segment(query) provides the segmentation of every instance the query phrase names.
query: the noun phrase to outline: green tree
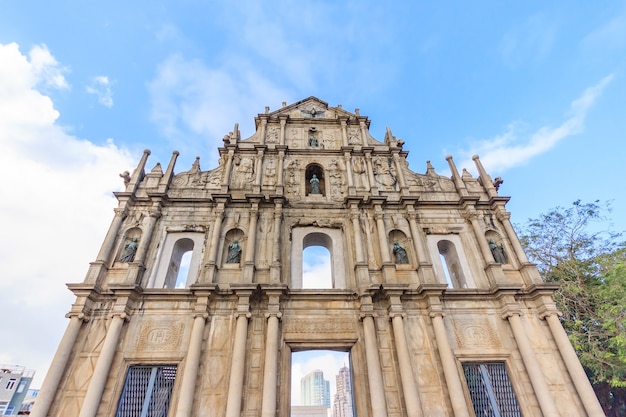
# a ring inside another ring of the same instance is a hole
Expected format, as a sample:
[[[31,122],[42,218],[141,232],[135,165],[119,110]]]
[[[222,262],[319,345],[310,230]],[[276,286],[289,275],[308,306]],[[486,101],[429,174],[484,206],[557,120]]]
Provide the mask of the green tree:
[[[598,201],[591,203],[576,202],[569,208],[557,207],[535,219],[530,219],[522,230],[521,239],[531,261],[536,263],[544,281],[558,283],[559,287],[554,296],[557,305],[563,314],[561,321],[584,367],[607,416],[626,416],[626,249],[620,241],[621,234],[610,231],[606,216],[610,209],[608,205],[600,205]]]

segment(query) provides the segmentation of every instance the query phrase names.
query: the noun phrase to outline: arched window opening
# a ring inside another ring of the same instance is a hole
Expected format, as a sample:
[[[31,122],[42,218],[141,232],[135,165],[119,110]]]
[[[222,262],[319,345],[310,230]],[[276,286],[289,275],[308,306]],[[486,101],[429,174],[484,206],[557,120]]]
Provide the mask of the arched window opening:
[[[180,267],[176,281],[175,288],[179,289],[181,288],[185,288],[188,280],[189,271],[193,252],[192,250],[186,252],[182,255]]]
[[[320,165],[316,164],[311,164],[306,167],[305,174],[305,178],[306,182],[305,187],[305,195],[326,195],[325,188],[325,178],[323,169]]]
[[[331,255],[329,250],[325,247],[316,245],[304,248],[303,253],[303,265],[302,269],[303,273],[302,287],[305,289],[326,289],[333,288],[331,261]]]
[[[460,264],[460,260],[454,244],[447,240],[442,240],[437,243],[437,247],[440,255],[443,259],[444,269],[447,272],[446,277],[448,284],[453,288],[467,288],[467,282]]]
[[[183,288],[187,286],[187,278],[189,267],[185,268],[187,272],[182,277],[181,268],[183,257],[188,252],[191,259],[191,252],[193,251],[194,245],[193,239],[184,238],[177,241],[174,245],[165,279],[164,288]]]

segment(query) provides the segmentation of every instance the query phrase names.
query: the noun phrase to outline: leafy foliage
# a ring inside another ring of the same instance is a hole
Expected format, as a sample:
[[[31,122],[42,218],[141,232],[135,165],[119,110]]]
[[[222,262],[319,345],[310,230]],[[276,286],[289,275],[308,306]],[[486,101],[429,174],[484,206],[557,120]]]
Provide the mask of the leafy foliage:
[[[562,323],[595,389],[607,415],[618,415],[611,412],[626,412],[626,249],[620,241],[621,234],[606,230],[607,220],[605,216],[610,210],[608,204],[601,206],[599,202],[587,203],[577,201],[569,208],[557,207],[535,219],[530,219],[526,226],[522,228],[521,239],[531,261],[535,263],[546,282],[557,282],[560,286],[554,297],[559,309],[563,312]]]

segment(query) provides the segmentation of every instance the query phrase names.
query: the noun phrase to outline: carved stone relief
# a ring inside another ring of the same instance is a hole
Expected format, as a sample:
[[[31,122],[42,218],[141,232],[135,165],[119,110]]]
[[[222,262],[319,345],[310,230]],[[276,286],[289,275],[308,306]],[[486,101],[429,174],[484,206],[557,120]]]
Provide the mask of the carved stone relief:
[[[478,320],[475,318],[460,319],[462,318],[453,318],[454,328],[454,332],[457,343],[460,347],[501,347],[501,342],[496,331],[491,327],[490,323],[484,320]]]
[[[182,323],[153,322],[155,323],[146,323],[142,328],[139,336],[136,342],[136,350],[153,351],[170,351],[177,350],[180,346],[182,336],[184,329],[184,327]]]

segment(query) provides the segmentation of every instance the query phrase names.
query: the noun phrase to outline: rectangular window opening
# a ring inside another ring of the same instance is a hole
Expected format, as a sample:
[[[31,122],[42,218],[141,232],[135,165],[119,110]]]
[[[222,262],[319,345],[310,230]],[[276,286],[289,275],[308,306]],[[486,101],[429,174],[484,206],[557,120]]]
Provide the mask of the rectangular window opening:
[[[330,350],[304,350],[292,352],[291,357],[291,417],[356,417],[354,402],[352,368],[349,352]]]
[[[129,367],[126,376],[122,393],[117,408],[116,417],[158,417],[167,416],[171,400],[173,388],[177,371],[177,365],[160,365],[156,366],[146,365],[138,365]]]
[[[474,363],[463,363],[463,369],[468,389],[474,410],[476,416],[501,417],[522,417],[522,415],[519,404],[505,366],[505,362],[472,362]]]

